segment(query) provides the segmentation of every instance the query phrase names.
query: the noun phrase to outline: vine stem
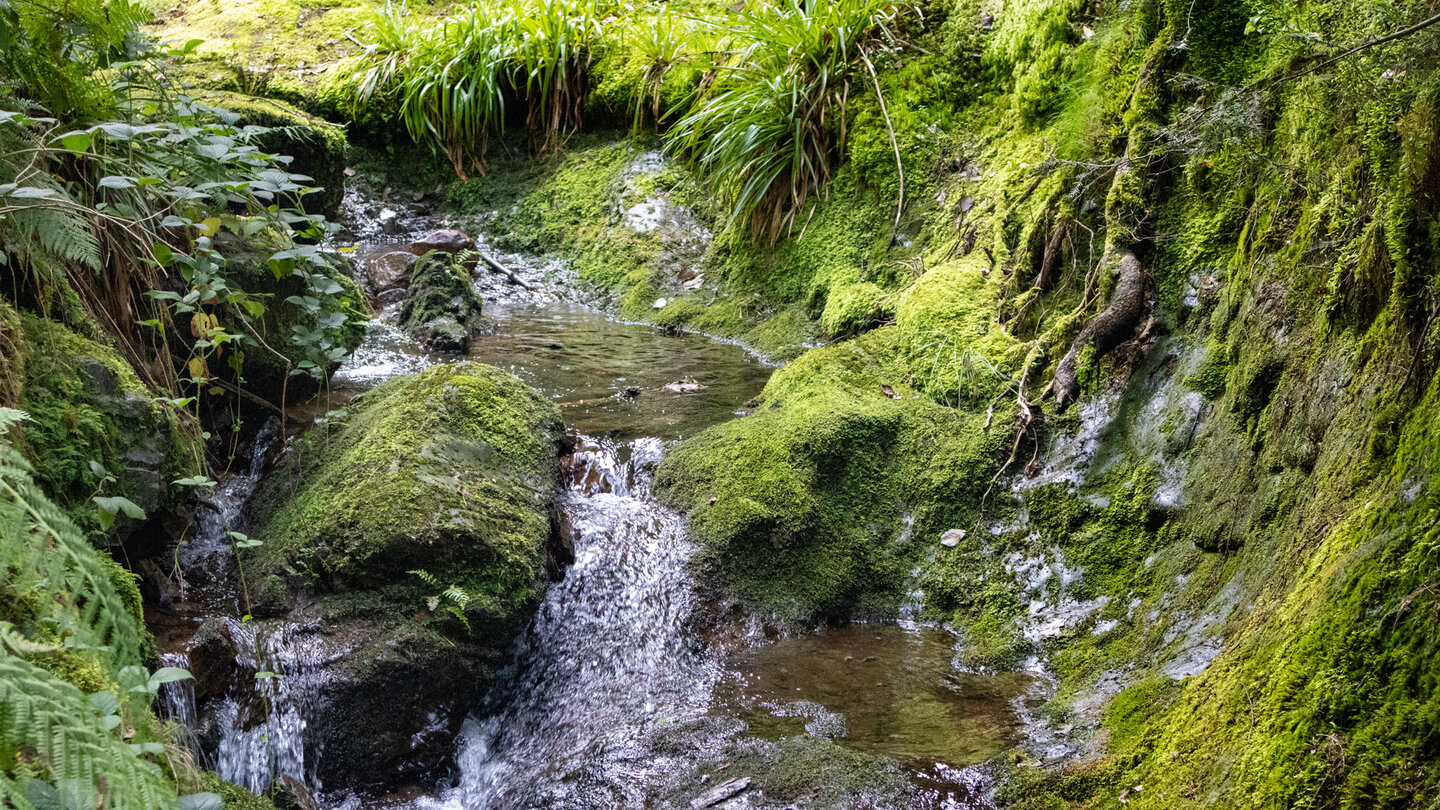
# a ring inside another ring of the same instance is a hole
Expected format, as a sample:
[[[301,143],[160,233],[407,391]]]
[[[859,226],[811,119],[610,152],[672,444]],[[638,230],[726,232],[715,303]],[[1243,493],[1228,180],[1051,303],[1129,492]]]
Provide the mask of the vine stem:
[[[904,205],[905,191],[905,178],[898,144],[888,112],[876,71],[866,51],[862,49],[860,55],[872,78],[882,114],[892,146],[896,161],[899,180],[899,194],[896,213],[892,229],[891,245],[895,244],[898,234],[898,228]]]

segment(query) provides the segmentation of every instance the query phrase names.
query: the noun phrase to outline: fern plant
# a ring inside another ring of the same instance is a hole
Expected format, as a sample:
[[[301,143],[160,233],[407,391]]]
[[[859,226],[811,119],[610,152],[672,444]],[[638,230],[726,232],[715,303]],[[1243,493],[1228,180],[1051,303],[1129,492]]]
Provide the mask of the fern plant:
[[[145,637],[111,578],[111,569],[68,517],[37,488],[29,464],[6,438],[25,414],[14,409],[0,408],[0,612],[0,682],[0,806],[29,810],[102,807],[111,810],[155,810],[176,805],[174,779],[155,761],[166,752],[162,742],[148,738],[149,703],[160,683],[189,675],[179,669],[148,674],[140,664]],[[89,694],[35,662],[38,658],[57,654],[90,656],[105,668],[113,688]]]
[[[438,592],[426,598],[426,606],[432,613],[443,605],[446,611],[459,620],[468,632],[470,626],[465,610],[472,600],[471,594],[457,585],[445,585],[434,575],[422,568],[409,571]]]

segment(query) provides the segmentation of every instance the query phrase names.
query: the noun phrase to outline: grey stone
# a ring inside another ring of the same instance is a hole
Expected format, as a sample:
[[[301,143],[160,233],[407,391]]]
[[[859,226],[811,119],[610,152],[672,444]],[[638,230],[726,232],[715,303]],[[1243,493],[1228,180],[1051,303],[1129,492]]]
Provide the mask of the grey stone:
[[[748,777],[741,777],[724,782],[708,790],[690,802],[692,810],[702,810],[719,804],[739,794],[749,788],[752,780]]]

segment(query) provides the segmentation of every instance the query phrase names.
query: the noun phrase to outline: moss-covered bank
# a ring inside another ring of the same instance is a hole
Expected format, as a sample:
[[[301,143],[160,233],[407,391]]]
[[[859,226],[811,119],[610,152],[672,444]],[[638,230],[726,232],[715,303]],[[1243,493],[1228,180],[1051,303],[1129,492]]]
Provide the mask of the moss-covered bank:
[[[129,364],[111,347],[76,333],[59,322],[19,311],[0,299],[0,333],[4,334],[7,382],[14,387],[13,404],[30,414],[21,427],[20,449],[32,459],[40,486],[83,530],[100,531],[102,519],[92,498],[122,497],[155,517],[183,502],[185,493],[171,483],[203,470],[205,458],[196,420],[143,384]],[[116,527],[126,535],[136,527],[137,521],[120,513]]]

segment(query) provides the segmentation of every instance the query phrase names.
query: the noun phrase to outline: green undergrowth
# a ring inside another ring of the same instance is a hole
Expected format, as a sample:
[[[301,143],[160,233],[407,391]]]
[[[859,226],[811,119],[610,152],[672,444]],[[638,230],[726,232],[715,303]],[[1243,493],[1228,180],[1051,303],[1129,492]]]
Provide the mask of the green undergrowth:
[[[393,597],[413,606],[453,585],[466,595],[458,604],[468,623],[506,624],[537,597],[544,575],[555,469],[562,429],[556,408],[512,376],[482,364],[464,363],[437,367],[387,383],[355,399],[299,440],[284,465],[259,493],[256,523],[264,543],[246,562],[253,597],[262,598],[278,576],[319,591],[394,591]]]
[[[347,142],[343,128],[296,108],[283,100],[224,90],[207,90],[196,94],[202,103],[223,109],[234,115],[236,125],[265,127],[272,130],[255,143],[262,151],[289,156],[287,170],[310,178],[309,184],[317,190],[301,199],[306,212],[323,214],[333,220],[338,218],[344,193],[344,174],[346,167]]]

